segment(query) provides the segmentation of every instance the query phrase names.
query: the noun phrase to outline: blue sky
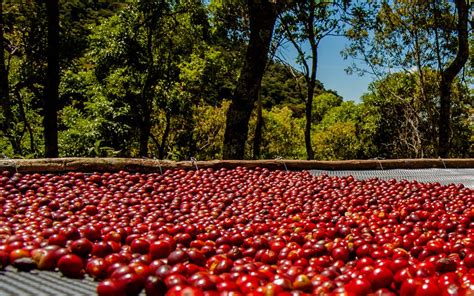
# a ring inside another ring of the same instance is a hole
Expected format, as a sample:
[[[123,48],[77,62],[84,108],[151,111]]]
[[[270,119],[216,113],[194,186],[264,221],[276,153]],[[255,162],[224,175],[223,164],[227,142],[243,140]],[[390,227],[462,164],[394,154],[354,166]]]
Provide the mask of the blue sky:
[[[348,41],[345,37],[331,36],[327,36],[319,43],[319,55],[317,79],[323,83],[325,88],[334,90],[347,101],[350,100],[358,102],[360,98],[367,90],[368,85],[374,78],[368,75],[360,76],[357,74],[348,75],[344,70],[352,63],[352,59],[344,60],[340,53],[344,48]],[[291,44],[287,44],[282,51],[283,56],[286,58],[286,61],[293,65],[298,69],[300,69],[299,65],[295,65],[296,52]]]

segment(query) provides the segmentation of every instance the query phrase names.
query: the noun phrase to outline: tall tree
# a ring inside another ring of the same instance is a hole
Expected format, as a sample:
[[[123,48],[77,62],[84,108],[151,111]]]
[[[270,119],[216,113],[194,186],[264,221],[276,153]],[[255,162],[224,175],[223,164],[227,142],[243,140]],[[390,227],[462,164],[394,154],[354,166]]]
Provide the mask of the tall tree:
[[[100,83],[104,84],[105,88],[116,97],[113,101],[114,104],[125,106],[128,110],[126,117],[121,119],[129,125],[136,127],[138,150],[138,156],[149,157],[149,143],[153,117],[155,109],[158,85],[163,76],[167,76],[169,82],[173,81],[174,76],[170,75],[170,66],[175,64],[172,54],[173,45],[164,15],[172,14],[172,6],[176,3],[169,1],[144,1],[138,0],[128,4],[122,12],[113,16],[99,26],[92,36],[92,55],[96,60],[95,73]],[[112,143],[107,144],[125,151],[125,146],[117,146]],[[167,117],[165,129],[170,125]]]
[[[256,120],[254,136],[253,143],[253,158],[258,160],[261,156],[261,149],[262,133],[264,125],[263,116],[262,96],[259,94],[257,98],[256,107],[256,116],[257,116]]]
[[[122,155],[166,158],[170,152],[180,154],[183,158],[192,153],[192,116],[188,116],[191,108],[191,93],[184,93],[191,88],[183,84],[183,76],[188,77],[192,55],[201,44],[202,38],[207,32],[207,19],[201,14],[204,10],[203,5],[200,1],[164,1],[136,0],[127,4],[125,9],[102,23],[91,36],[91,55],[94,61],[94,70],[96,78],[110,97],[112,104],[125,111],[121,119],[124,133],[118,136],[117,141],[104,140],[104,144],[122,151]],[[180,152],[171,151],[172,140],[180,143]],[[179,132],[175,130],[177,123],[188,126],[179,128]],[[175,34],[178,29],[182,34]],[[185,151],[184,147],[189,148],[189,152]],[[111,121],[117,120],[111,117]]]
[[[277,5],[275,1],[263,0],[248,0],[247,5],[249,22],[250,34],[244,63],[241,70],[239,79],[232,96],[232,101],[227,114],[226,127],[224,136],[223,159],[243,159],[248,132],[248,125],[254,104],[258,97],[261,82],[267,62],[270,45],[277,16]]]
[[[5,44],[4,31],[3,8],[3,0],[0,3],[0,95],[1,105],[3,109],[3,116],[0,123],[1,130],[4,132],[7,137],[10,137],[10,133],[9,131],[12,119],[11,104],[9,94],[9,88],[8,73],[5,62]],[[13,140],[12,144],[15,142]]]
[[[415,158],[434,157],[437,153],[436,138],[432,138],[432,127],[437,125],[437,120],[425,115],[430,114],[432,106],[424,103],[424,96],[430,98],[439,96],[439,73],[434,70],[424,70],[426,91],[422,91],[419,86],[417,74],[400,72],[388,75],[385,79],[372,82],[369,87],[369,93],[365,94],[362,99],[365,108],[376,117],[374,142],[377,146],[378,154],[374,155],[389,158]],[[452,102],[451,131],[453,140],[451,144],[453,156],[460,157],[468,157],[469,143],[469,122],[467,114],[470,106],[469,96],[466,88],[458,77],[452,84],[452,93],[451,98]]]
[[[58,0],[46,0],[46,7],[48,27],[47,73],[46,72],[47,78],[44,97],[43,99],[44,115],[43,123],[44,127],[45,155],[47,157],[58,157],[58,129],[57,120],[59,77],[59,5]]]
[[[341,22],[336,18],[338,6],[329,4],[322,1],[314,0],[296,2],[292,8],[287,10],[281,17],[281,29],[284,36],[293,45],[297,52],[297,62],[302,66],[305,80],[307,86],[305,104],[305,115],[306,119],[305,130],[305,143],[308,160],[314,159],[314,152],[311,139],[312,115],[313,98],[315,94],[317,70],[318,66],[318,51],[319,45],[322,39],[331,34],[340,27]],[[309,44],[309,54],[305,50],[306,44]]]
[[[457,12],[457,22],[456,26],[458,43],[457,54],[453,61],[445,68],[441,70],[440,93],[439,140],[438,148],[439,147],[438,155],[441,157],[448,157],[450,150],[450,141],[451,105],[451,98],[452,92],[451,87],[454,80],[468,60],[469,56],[468,29],[468,8],[467,1],[463,0],[455,0],[455,4]]]
[[[467,4],[463,1],[449,1],[445,0],[431,1],[418,1],[401,0],[393,2],[376,1],[370,5],[366,3],[354,6],[351,10],[349,22],[350,26],[346,33],[351,42],[344,52],[346,57],[356,57],[364,61],[368,67],[352,66],[349,71],[357,70],[361,73],[369,73],[375,75],[378,80],[384,79],[388,74],[401,71],[417,77],[415,81],[421,94],[419,103],[428,106],[427,113],[421,114],[413,113],[414,117],[409,119],[414,122],[420,122],[424,117],[428,117],[433,124],[430,129],[429,138],[435,148],[432,156],[437,155],[446,158],[450,153],[450,125],[452,120],[450,112],[451,105],[450,94],[451,85],[466,63],[469,54],[468,43]],[[428,95],[430,91],[427,78],[428,72],[433,70],[438,70],[438,83],[437,94]]]

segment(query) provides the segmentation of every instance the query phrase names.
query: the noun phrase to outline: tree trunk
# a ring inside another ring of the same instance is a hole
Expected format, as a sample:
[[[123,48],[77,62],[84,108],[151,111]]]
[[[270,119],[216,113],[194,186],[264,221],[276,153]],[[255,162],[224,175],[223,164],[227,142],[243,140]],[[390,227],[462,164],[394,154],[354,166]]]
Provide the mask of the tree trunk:
[[[311,44],[312,50],[312,61],[311,74],[308,80],[308,86],[306,102],[305,107],[305,111],[306,121],[304,134],[305,138],[305,142],[307,154],[307,160],[314,160],[314,151],[312,147],[311,135],[312,119],[312,111],[314,94],[314,90],[316,82],[316,75],[318,59],[317,58],[317,44]],[[313,41],[309,43],[314,43]]]
[[[139,146],[139,155],[142,157],[147,157],[148,155],[148,142],[150,137],[151,127],[151,123],[150,116],[146,110],[144,110],[144,113],[142,118],[141,119],[140,133]]]
[[[152,96],[150,88],[151,88],[151,82],[150,84],[149,74],[147,74],[140,98],[139,109],[140,107],[141,118],[138,119],[140,128],[139,133],[139,156],[144,157],[148,157],[148,144],[150,136],[151,130],[151,111],[148,102]]]
[[[468,11],[467,2],[464,0],[455,0],[458,18],[457,26],[458,40],[458,50],[455,58],[450,65],[441,72],[440,93],[440,105],[439,128],[439,149],[438,153],[439,157],[445,158],[449,156],[450,148],[450,132],[451,110],[451,85],[457,75],[467,62],[469,55],[468,32]]]
[[[166,153],[166,149],[167,142],[169,135],[171,127],[171,116],[170,112],[167,112],[165,116],[166,118],[165,129],[162,138],[161,143],[159,147],[159,159],[164,159]]]
[[[438,72],[441,73],[443,66],[441,55],[441,51],[439,31],[439,24],[438,20],[441,19],[440,13],[436,1],[432,1],[433,9],[434,28],[435,44],[435,48],[437,67]],[[439,146],[438,137],[439,131],[433,128],[430,132],[430,137],[435,149],[434,148],[434,153],[437,153],[439,150]],[[433,127],[437,125],[438,129],[439,127],[438,122],[440,118],[436,118],[436,114],[437,108],[436,104],[433,104],[430,114],[432,115],[429,117],[433,119],[429,120]]]
[[[314,159],[314,152],[312,146],[311,136],[312,116],[312,105],[314,94],[314,84],[309,84],[308,87],[308,95],[306,100],[305,109],[305,116],[306,118],[304,134],[306,150],[307,154],[307,160],[311,160]]]
[[[153,58],[152,47],[152,37],[153,32],[152,28],[148,28],[147,37],[147,53],[148,63],[145,81],[143,85],[142,92],[140,98],[140,107],[142,115],[140,119],[140,128],[139,151],[139,155],[142,157],[148,157],[148,142],[150,137],[151,129],[151,101],[153,96],[152,85]]]
[[[49,158],[58,157],[58,137],[57,114],[59,79],[59,13],[58,0],[47,0],[46,3],[47,18],[48,24],[48,32],[47,37],[48,41],[47,62],[47,79],[44,97],[44,115],[43,119],[45,148],[45,156]]]
[[[184,122],[184,127],[186,131],[183,134],[186,140],[184,143],[183,147],[187,147],[187,154],[190,156],[187,158],[193,157],[197,155],[198,151],[196,140],[194,136],[194,131],[196,127],[196,125],[195,118],[192,116],[187,117]]]
[[[234,91],[229,109],[227,113],[226,128],[224,138],[223,159],[243,159],[248,132],[248,124],[254,103],[258,96],[262,78],[267,61],[270,44],[277,15],[276,4],[269,0],[248,0],[247,5],[249,14],[250,30],[250,37],[245,59],[237,85]]]
[[[253,145],[253,155],[254,159],[259,159],[261,156],[261,150],[262,132],[263,126],[262,105],[262,100],[261,95],[259,95],[257,101],[257,117],[255,131]]]
[[[3,10],[3,3],[1,0],[0,5],[0,95],[1,105],[3,109],[3,120],[0,124],[1,129],[2,129],[8,138],[11,138],[10,129],[13,117],[11,109],[11,102],[9,94],[9,87],[8,74],[5,63],[5,46],[4,33]]]
[[[34,136],[33,131],[30,124],[27,119],[25,110],[22,97],[18,89],[15,89],[18,100],[19,113],[24,123],[25,127],[28,132],[30,144],[30,153],[33,153],[34,156],[37,156],[36,146],[34,140]]]
[[[305,142],[307,154],[307,160],[314,160],[314,151],[312,145],[311,137],[312,117],[312,111],[314,94],[314,90],[316,82],[317,67],[318,61],[318,42],[316,42],[314,29],[312,26],[315,17],[314,12],[315,8],[310,4],[309,20],[308,22],[309,26],[308,35],[308,39],[310,44],[312,57],[311,60],[311,72],[306,74],[306,77],[308,85],[306,104],[305,109],[306,121],[305,132],[304,130],[305,138]]]

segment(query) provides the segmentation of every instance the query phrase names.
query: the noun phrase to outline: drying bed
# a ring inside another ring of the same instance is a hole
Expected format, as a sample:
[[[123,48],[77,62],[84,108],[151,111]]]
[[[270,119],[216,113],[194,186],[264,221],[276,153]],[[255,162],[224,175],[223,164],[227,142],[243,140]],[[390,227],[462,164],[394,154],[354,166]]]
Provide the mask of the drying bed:
[[[20,272],[9,265],[4,271],[0,271],[0,295],[91,295],[95,294],[97,283],[88,276],[82,279],[72,279],[65,277],[58,272],[42,271],[35,270],[28,272]],[[374,178],[387,180],[394,179],[400,181],[404,180],[421,182],[438,183],[445,185],[456,184],[462,184],[469,188],[473,188],[474,182],[474,169],[419,169],[415,170],[403,169],[384,169],[378,170],[310,170],[311,174],[318,176],[350,176],[360,180],[374,180]],[[278,172],[277,177],[284,180],[287,173],[283,170]],[[322,180],[327,177],[322,179],[317,177],[318,180]],[[268,173],[264,176],[268,177]]]

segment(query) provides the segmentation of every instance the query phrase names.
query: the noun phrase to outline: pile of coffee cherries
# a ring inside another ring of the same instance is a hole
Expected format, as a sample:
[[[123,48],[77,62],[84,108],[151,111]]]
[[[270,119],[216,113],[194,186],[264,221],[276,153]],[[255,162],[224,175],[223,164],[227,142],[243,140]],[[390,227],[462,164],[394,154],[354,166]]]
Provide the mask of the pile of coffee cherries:
[[[109,173],[23,174],[4,171],[0,177],[0,269],[10,265],[20,270],[55,270],[70,278],[91,277],[98,281],[97,290],[98,295],[263,295],[474,295],[474,191],[463,186],[376,179],[356,180],[352,177],[313,176],[308,172],[287,172],[260,168],[250,169],[238,167],[234,169],[171,170],[150,174],[123,172]]]

